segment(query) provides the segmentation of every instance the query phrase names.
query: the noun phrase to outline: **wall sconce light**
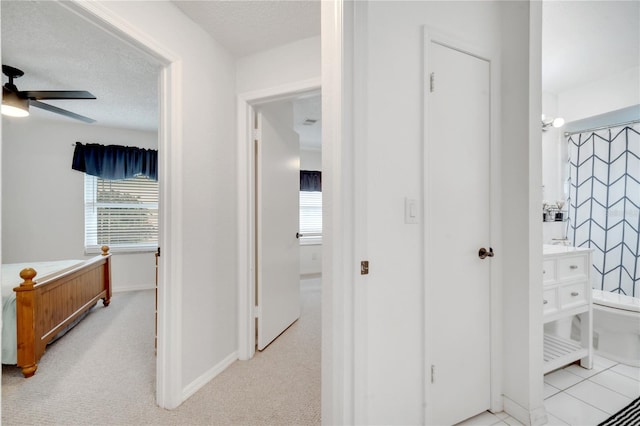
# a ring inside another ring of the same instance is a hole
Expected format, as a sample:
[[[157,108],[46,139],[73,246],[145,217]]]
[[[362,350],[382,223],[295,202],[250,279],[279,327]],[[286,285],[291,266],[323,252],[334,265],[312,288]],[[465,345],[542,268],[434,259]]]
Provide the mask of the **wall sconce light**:
[[[1,114],[14,117],[25,117],[29,115],[29,100],[20,98],[16,93],[9,90],[3,87],[3,95],[1,109]]]
[[[542,131],[547,131],[549,127],[559,128],[563,126],[565,124],[565,120],[563,118],[559,117],[553,119],[549,119],[545,118],[544,113],[542,116]]]

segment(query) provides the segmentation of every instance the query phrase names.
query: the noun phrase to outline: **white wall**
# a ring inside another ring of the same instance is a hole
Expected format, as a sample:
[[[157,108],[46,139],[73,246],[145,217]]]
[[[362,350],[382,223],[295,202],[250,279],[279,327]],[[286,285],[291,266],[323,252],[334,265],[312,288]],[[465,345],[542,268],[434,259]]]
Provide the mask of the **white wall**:
[[[174,105],[180,105],[178,129],[181,137],[180,158],[173,158],[172,181],[180,186],[173,193],[176,199],[170,210],[182,212],[181,222],[174,226],[180,231],[172,237],[181,251],[176,251],[174,247],[163,248],[163,255],[171,253],[175,264],[181,264],[177,277],[181,291],[181,367],[182,394],[186,397],[203,385],[237,355],[237,282],[236,259],[237,247],[235,110],[235,66],[231,55],[199,27],[190,20],[170,2],[118,2],[104,1],[99,4],[118,18],[122,18],[143,35],[171,52],[180,59],[180,74],[175,76],[181,89],[179,97],[173,99]]]
[[[292,83],[314,79],[320,80],[320,37],[313,37],[241,58],[237,62],[237,90],[238,94],[254,91],[273,88]],[[300,275],[320,274],[322,266],[322,245],[305,245],[300,247]],[[321,170],[321,151],[301,150],[300,168],[310,170]]]
[[[541,130],[540,121],[542,110],[541,67],[541,2],[515,2],[502,2],[502,116],[502,199],[503,211],[501,227],[503,242],[501,261],[503,266],[503,366],[502,370],[505,410],[525,424],[540,424],[544,422],[542,358],[543,347],[542,310],[540,304],[542,297],[542,224],[540,217],[540,205],[542,198]]]
[[[300,275],[316,275],[321,273],[322,269],[322,244],[314,244],[310,245],[300,245]],[[303,170],[322,171],[322,155],[321,150],[302,149],[300,152],[300,169]]]
[[[75,142],[133,146],[157,149],[157,133],[119,129],[76,123],[70,120],[54,121],[32,114],[29,118],[21,119],[3,116],[3,174],[2,178],[3,216],[3,229],[2,242],[4,263],[90,258],[84,254],[84,174],[70,169]],[[117,291],[145,288],[153,288],[155,280],[155,259],[153,253],[114,254],[112,258],[112,290]]]
[[[237,64],[236,90],[239,94],[267,88],[272,88],[294,82],[320,78],[320,36],[301,40],[272,49],[238,59]]]
[[[322,171],[322,154],[321,149],[301,149],[300,154],[300,170]]]
[[[499,388],[502,384],[505,395],[523,408],[526,414],[542,405],[541,339],[542,333],[541,312],[537,318],[529,304],[541,290],[541,284],[533,290],[534,271],[541,268],[541,262],[530,265],[530,226],[536,226],[541,234],[540,222],[531,223],[531,195],[540,199],[540,179],[532,190],[529,175],[532,166],[540,168],[539,155],[531,157],[529,124],[533,109],[539,123],[540,104],[530,106],[529,79],[540,78],[529,71],[540,66],[539,56],[529,58],[529,2],[368,2],[366,17],[356,17],[356,50],[367,60],[363,63],[356,62],[355,83],[363,92],[356,95],[354,110],[365,121],[355,129],[366,129],[365,135],[355,142],[366,154],[366,213],[366,250],[371,272],[366,278],[366,301],[357,311],[366,312],[365,335],[357,337],[364,345],[357,360],[358,368],[365,368],[365,377],[355,379],[363,394],[355,397],[365,405],[358,421],[370,424],[418,424],[424,422],[423,414],[425,389],[424,318],[422,227],[404,225],[404,197],[422,198],[423,90],[423,25],[428,25],[490,53],[494,60],[492,69],[497,77],[497,105],[502,104],[502,117],[493,122],[508,121],[502,128],[502,160],[492,174],[507,185],[498,194],[504,199],[503,222],[497,222],[497,241],[491,242],[501,255],[507,292],[497,297],[503,301],[505,334],[499,328],[493,331],[495,340],[504,340],[504,359],[509,362],[492,364],[504,378],[504,383],[493,383]],[[512,236],[500,242],[500,230]],[[539,134],[535,146],[540,151]],[[531,344],[539,338],[540,345]]]
[[[564,199],[564,195],[562,187],[561,167],[557,160],[560,155],[562,142],[563,138],[562,134],[563,128],[548,127],[546,131],[542,133],[542,144],[543,166],[542,179],[543,177],[543,198],[551,202],[558,200]],[[550,93],[542,93],[542,110],[546,117],[553,118],[561,116],[558,112],[557,107],[557,96]]]
[[[640,104],[640,66],[606,76],[599,80],[563,92],[558,94],[558,113],[568,122],[582,119],[609,112]]]
[[[566,202],[567,194],[565,194],[566,166],[560,159],[565,158],[567,150],[563,135],[564,127],[560,128],[548,127],[546,132],[542,132],[541,143],[542,141],[542,199],[552,203],[562,200]],[[553,243],[553,239],[558,239],[566,237],[566,222],[544,222],[542,226],[544,243]],[[557,105],[557,96],[551,93],[542,93],[542,110],[546,117],[553,118],[561,116],[558,112]],[[542,217],[542,208],[539,215]],[[567,210],[566,204],[563,210]]]

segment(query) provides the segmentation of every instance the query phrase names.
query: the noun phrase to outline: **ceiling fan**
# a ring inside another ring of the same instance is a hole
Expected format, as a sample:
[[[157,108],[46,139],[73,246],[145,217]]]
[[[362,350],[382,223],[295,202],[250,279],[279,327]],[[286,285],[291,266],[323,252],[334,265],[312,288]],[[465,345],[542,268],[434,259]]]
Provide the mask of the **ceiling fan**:
[[[30,105],[39,108],[75,119],[88,123],[94,123],[95,120],[72,112],[55,106],[40,102],[40,100],[77,99],[96,99],[96,97],[87,91],[54,91],[50,90],[40,91],[20,91],[12,81],[24,75],[22,70],[6,65],[2,65],[2,71],[7,76],[9,81],[3,87],[2,110],[2,114],[23,117],[29,114],[28,109]]]

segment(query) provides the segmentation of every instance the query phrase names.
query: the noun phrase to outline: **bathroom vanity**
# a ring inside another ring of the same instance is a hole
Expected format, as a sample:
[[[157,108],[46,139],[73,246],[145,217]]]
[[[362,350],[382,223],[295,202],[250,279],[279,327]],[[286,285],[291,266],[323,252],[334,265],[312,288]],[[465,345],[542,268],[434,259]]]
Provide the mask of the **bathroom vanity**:
[[[557,321],[563,321],[570,324],[572,316],[578,316],[581,324],[580,341],[571,340],[569,330],[567,336],[545,333],[544,338],[544,374],[578,360],[583,368],[591,369],[593,349],[592,344],[592,295],[590,278],[592,261],[591,257],[592,249],[553,245],[543,245],[543,318],[545,324]]]

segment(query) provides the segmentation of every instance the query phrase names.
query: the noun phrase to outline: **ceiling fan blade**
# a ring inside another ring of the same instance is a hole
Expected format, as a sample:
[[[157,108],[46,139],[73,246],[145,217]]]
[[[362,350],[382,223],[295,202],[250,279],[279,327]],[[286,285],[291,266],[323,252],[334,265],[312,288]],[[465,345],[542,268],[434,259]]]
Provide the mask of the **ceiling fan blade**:
[[[52,112],[59,114],[82,121],[88,123],[94,123],[96,120],[65,110],[45,103],[40,102],[36,100],[30,100],[29,103],[32,106],[36,107]]]
[[[42,100],[65,99],[96,99],[96,97],[87,91],[61,91],[47,90],[45,91],[23,91],[19,92],[19,96],[23,98],[27,98],[33,100]]]

